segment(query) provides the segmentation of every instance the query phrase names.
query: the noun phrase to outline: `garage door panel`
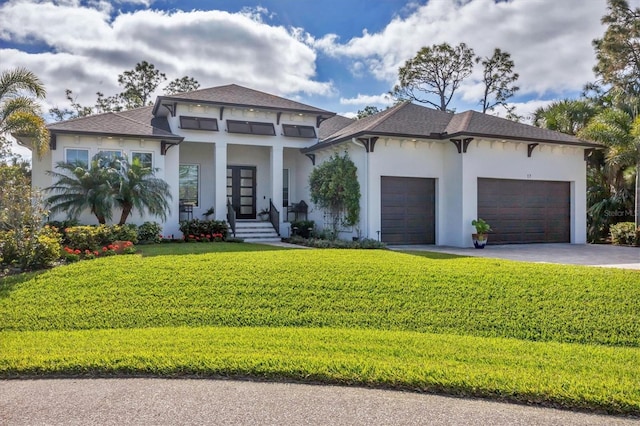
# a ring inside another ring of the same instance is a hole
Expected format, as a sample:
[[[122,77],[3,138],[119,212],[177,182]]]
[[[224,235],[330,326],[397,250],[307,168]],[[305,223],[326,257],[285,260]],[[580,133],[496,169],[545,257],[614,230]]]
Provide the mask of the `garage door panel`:
[[[381,177],[381,239],[388,244],[435,244],[435,179],[396,177]]]
[[[478,178],[478,217],[482,218],[490,224],[493,230],[488,241],[493,244],[543,242],[570,242],[570,182],[541,181]]]

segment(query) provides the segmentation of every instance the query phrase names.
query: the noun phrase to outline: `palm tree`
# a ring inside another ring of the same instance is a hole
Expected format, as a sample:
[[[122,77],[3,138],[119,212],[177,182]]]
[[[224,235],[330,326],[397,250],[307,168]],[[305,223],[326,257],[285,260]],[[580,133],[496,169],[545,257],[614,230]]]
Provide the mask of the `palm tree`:
[[[634,204],[634,196],[631,182],[635,179],[636,183],[635,196],[636,204],[635,215],[636,225],[638,221],[638,203],[639,193],[637,172],[640,165],[640,145],[638,137],[633,134],[636,130],[640,136],[640,119],[634,120],[628,112],[618,108],[610,108],[602,111],[591,119],[588,125],[579,132],[577,136],[604,144],[607,148],[604,158],[601,180],[603,179],[609,184],[609,188],[603,188],[599,190],[605,196],[590,206],[589,213],[592,218],[597,221],[604,221],[605,226],[615,222],[605,219],[608,218],[617,221],[631,215]],[[621,214],[605,215],[609,212],[616,211]]]
[[[168,184],[164,180],[155,177],[155,172],[160,169],[143,166],[139,159],[135,158],[131,163],[125,157],[118,159],[120,163],[118,179],[118,183],[114,193],[114,201],[122,210],[119,224],[123,225],[133,210],[138,210],[141,214],[147,211],[152,215],[160,217],[164,222],[170,209],[168,200],[172,199]]]
[[[539,127],[543,127],[549,129],[572,135],[576,135],[589,121],[597,112],[597,110],[592,103],[586,100],[565,100],[553,102],[545,107],[538,108],[533,114],[533,124]]]
[[[41,99],[45,97],[46,92],[40,79],[33,73],[24,68],[18,68],[0,73],[0,137],[5,134],[10,134],[31,139],[33,149],[39,157],[47,151],[49,143],[49,134],[44,121],[40,115],[40,107],[31,96]]]
[[[48,197],[47,202],[50,208],[51,213],[66,212],[71,218],[77,218],[85,209],[89,209],[91,213],[95,216],[100,224],[104,224],[112,218],[112,214],[114,185],[117,181],[118,171],[107,162],[112,161],[99,154],[93,157],[90,165],[80,162],[67,163],[58,161],[56,167],[60,172],[49,171],[46,173],[58,180],[52,185],[44,190],[55,194]]]

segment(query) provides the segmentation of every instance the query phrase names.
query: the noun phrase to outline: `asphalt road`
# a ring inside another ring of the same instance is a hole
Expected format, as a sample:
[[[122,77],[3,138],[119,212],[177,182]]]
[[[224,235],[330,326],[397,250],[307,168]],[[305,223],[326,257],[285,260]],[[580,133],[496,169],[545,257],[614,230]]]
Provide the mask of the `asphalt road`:
[[[471,399],[464,399],[422,394],[361,388],[223,380],[171,379],[68,379],[8,380],[0,381],[0,425],[281,425],[539,425],[640,425],[639,419],[596,415],[559,410]]]

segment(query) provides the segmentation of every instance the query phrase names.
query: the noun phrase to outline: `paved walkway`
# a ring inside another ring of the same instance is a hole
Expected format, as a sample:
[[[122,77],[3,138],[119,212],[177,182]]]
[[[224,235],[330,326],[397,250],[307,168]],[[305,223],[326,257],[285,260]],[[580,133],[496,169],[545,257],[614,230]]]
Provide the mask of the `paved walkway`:
[[[41,380],[0,380],[0,424],[5,425],[290,425],[482,425],[490,426],[547,425],[639,425],[638,419],[597,415],[472,399],[464,399],[432,395],[360,388],[221,380],[175,379],[45,379]]]
[[[582,265],[631,269],[640,269],[640,247],[624,247],[607,245],[577,244],[520,244],[518,245],[487,245],[485,249],[461,248],[427,245],[401,246],[390,246],[389,248],[396,250],[414,250],[439,252],[469,256],[474,256],[534,262]]]

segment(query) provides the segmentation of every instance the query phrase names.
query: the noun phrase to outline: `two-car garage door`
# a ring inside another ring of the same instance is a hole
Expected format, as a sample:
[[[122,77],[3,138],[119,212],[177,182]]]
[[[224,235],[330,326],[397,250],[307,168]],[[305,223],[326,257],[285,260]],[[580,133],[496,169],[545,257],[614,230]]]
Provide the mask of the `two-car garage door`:
[[[571,195],[570,182],[478,178],[477,216],[487,221],[494,230],[490,233],[489,242],[495,244],[552,242],[557,243],[570,242]],[[435,244],[435,179],[427,178],[389,177],[382,176],[381,181],[381,240],[389,244]]]
[[[498,179],[478,178],[478,217],[484,219],[492,227],[488,242],[496,244],[519,243],[570,243],[570,215],[571,195],[569,182]]]

